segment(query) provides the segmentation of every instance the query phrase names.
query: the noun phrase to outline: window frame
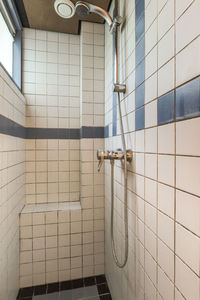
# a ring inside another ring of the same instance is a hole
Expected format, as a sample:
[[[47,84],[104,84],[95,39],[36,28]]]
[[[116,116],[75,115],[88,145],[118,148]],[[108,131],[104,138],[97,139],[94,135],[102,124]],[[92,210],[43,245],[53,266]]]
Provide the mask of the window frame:
[[[6,10],[5,15],[6,15],[4,18],[4,16],[3,12],[2,14],[10,32],[13,36],[14,39],[13,44],[13,54],[12,77],[0,62],[1,65],[20,91],[22,90],[22,25],[16,8],[15,4],[13,0],[0,0],[1,4],[2,2]],[[10,18],[6,22],[6,18]]]

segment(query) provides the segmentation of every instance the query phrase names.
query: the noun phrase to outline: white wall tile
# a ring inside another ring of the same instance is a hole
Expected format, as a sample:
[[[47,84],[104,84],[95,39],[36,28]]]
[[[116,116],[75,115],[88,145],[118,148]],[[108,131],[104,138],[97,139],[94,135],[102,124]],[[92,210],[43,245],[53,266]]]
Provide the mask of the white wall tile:
[[[156,98],[157,96],[157,73],[155,73],[155,74],[148,78],[145,82],[145,103],[147,103],[152,100]]]
[[[176,258],[176,278],[175,280],[177,288],[179,289],[186,299],[192,300],[194,299],[198,299],[200,295],[199,288],[199,278],[178,258]],[[187,281],[187,285],[186,283]]]
[[[160,96],[168,92],[174,88],[174,68],[174,59],[172,59],[160,69],[159,68],[158,75],[158,96]],[[166,83],[166,78],[168,78],[167,82]]]
[[[146,202],[145,209],[145,222],[148,227],[155,233],[156,233],[157,222],[156,217],[156,209],[152,206],[147,203]]]
[[[157,153],[157,128],[149,128],[151,129],[146,129],[145,132],[145,152]]]
[[[200,158],[194,157],[181,157],[177,156],[176,161],[176,171],[177,169],[176,176],[176,187],[184,191],[189,192],[193,194],[200,195],[199,178],[198,173],[199,175],[200,159]]]
[[[193,1],[194,0],[176,0],[176,18],[179,18],[182,13],[186,10]]]
[[[156,263],[152,256],[146,251],[145,254],[145,266],[146,272],[149,277],[154,284],[155,286],[156,280]]]
[[[198,55],[200,50],[200,38],[197,38],[180,52],[180,53],[177,54],[176,61],[176,86],[177,86],[189,80],[190,80],[196,76],[199,75],[200,63],[198,59]],[[193,63],[195,60],[195,64]]]
[[[173,284],[162,270],[162,269],[158,267],[158,288],[160,295],[161,293],[162,299],[174,299],[174,286]]]
[[[178,300],[184,300],[184,299],[181,293],[175,288],[175,299]]]
[[[158,236],[169,248],[173,250],[174,248],[174,221],[165,215],[159,212],[158,213]]]
[[[199,138],[200,118],[194,118],[196,119],[185,120],[187,121],[178,122],[176,126],[176,153],[179,155],[188,155],[199,156],[200,150],[200,142]]]
[[[135,156],[136,162],[136,173],[143,175],[144,173],[144,154],[137,153]]]
[[[194,1],[193,3],[181,17],[177,20],[176,25],[176,51],[178,52],[191,42],[191,41],[199,35],[198,18],[200,9],[200,5],[199,1]]]
[[[172,218],[174,218],[174,203],[175,193],[174,188],[172,188],[166,185],[158,183],[158,209]]]
[[[145,38],[145,54],[148,54],[156,44],[157,42],[157,18],[152,24],[146,33]],[[151,17],[149,15],[148,17],[146,13],[146,18],[147,18]],[[153,5],[153,2],[155,1],[151,1],[151,5]],[[149,10],[150,9],[146,10],[149,11]],[[154,8],[155,10],[155,5]]]
[[[177,224],[176,225],[176,253],[187,265],[191,267],[192,270],[197,274],[199,274],[200,272],[199,259],[200,261],[200,238],[199,238],[187,230],[183,227]]]
[[[156,45],[146,57],[145,62],[145,79],[146,79],[152,75],[153,73],[157,71],[157,47]]]
[[[158,158],[158,181],[165,183],[169,185],[174,186],[174,157],[169,155],[159,155]]]
[[[145,157],[145,176],[155,180],[157,180],[157,155],[155,154],[146,154]]]
[[[173,0],[169,0],[164,7],[160,13],[158,17],[158,39],[160,40],[167,31],[171,28],[174,23],[174,2]]]
[[[165,63],[171,59],[174,55],[174,25],[159,42],[158,45],[158,66],[159,68]]]
[[[152,282],[151,281],[147,275],[145,278],[145,297],[148,299],[155,299],[156,297],[156,289]]]
[[[156,100],[152,101],[153,102],[147,104],[145,108],[145,125],[146,129],[148,127],[155,126],[157,123],[157,100]]]
[[[158,263],[160,266],[171,280],[174,281],[174,254],[172,250],[160,240],[158,238]],[[166,258],[166,257],[168,257],[167,261]]]
[[[146,7],[145,18],[145,29],[147,30],[153,22],[157,16],[157,2],[156,0],[153,0],[149,1],[149,4],[147,8]]]
[[[169,154],[174,154],[175,152],[175,129],[174,124],[166,124],[168,125],[163,125],[158,127],[158,153]]]
[[[153,180],[146,178],[145,179],[145,200],[151,204],[156,207],[157,205],[157,182]]]
[[[153,257],[155,260],[156,258],[156,235],[150,230],[146,227],[145,228],[145,246],[146,248]]]
[[[183,192],[177,190],[176,195],[176,220],[184,226],[193,232],[198,235],[200,235],[200,205],[199,198]]]

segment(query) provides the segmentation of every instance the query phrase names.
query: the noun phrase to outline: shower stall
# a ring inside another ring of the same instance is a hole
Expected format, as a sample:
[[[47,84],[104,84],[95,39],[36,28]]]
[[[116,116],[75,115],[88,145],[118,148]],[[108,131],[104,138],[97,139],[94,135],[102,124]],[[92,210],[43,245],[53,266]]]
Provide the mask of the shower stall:
[[[0,0],[0,253],[0,300],[176,300],[200,300],[200,195],[199,180],[200,158],[199,130],[200,126],[200,68],[199,64],[200,42],[199,20],[200,0],[185,1],[171,0],[92,0],[88,1],[64,0]]]

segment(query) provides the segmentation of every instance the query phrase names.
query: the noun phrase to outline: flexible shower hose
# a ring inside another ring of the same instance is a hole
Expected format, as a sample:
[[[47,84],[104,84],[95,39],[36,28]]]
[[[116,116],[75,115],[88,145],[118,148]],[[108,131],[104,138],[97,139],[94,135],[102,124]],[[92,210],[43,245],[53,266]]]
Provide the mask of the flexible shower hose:
[[[116,264],[119,268],[123,268],[126,264],[128,259],[128,221],[127,200],[127,152],[125,138],[124,133],[124,129],[123,125],[121,108],[120,97],[120,93],[118,93],[118,103],[120,122],[121,136],[123,148],[124,156],[124,219],[125,247],[125,254],[123,262],[119,262],[116,252],[114,237],[114,160],[111,160],[111,244],[113,256]]]

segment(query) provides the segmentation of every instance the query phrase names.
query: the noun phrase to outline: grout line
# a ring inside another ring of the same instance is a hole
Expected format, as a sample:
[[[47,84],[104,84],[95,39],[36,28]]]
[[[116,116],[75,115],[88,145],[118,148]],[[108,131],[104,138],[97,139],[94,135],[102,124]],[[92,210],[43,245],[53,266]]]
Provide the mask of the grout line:
[[[180,15],[176,20],[176,12],[175,15],[175,22],[177,22],[186,12],[193,4],[195,1],[196,0],[192,0],[191,2],[187,7]],[[176,6],[176,1],[175,3],[175,8]]]
[[[156,282],[157,294],[156,296],[158,300],[158,292],[159,294],[158,285],[158,152],[159,154],[158,147],[158,137],[159,139],[158,132],[158,125],[156,131],[157,147],[156,164],[157,170],[156,179],[157,183],[156,184],[156,217],[156,236],[157,234],[156,243]],[[158,86],[158,45],[157,47],[157,70],[156,74],[157,86],[157,100],[158,98],[158,92],[159,94],[158,88],[159,84]],[[158,1],[157,4],[157,16],[156,20],[157,24],[156,29],[157,27],[157,44],[158,42]],[[156,104],[157,112],[157,126],[158,124],[158,99]]]
[[[177,152],[176,143],[176,121],[174,124],[174,188],[174,216],[173,220],[174,224],[174,264],[174,278],[173,282],[174,294],[174,298],[175,300],[176,286],[176,185],[177,187],[176,178],[176,150]],[[174,1],[174,87],[176,87],[176,60],[177,56],[176,49],[176,1]],[[176,91],[174,94],[174,120],[176,120]]]

